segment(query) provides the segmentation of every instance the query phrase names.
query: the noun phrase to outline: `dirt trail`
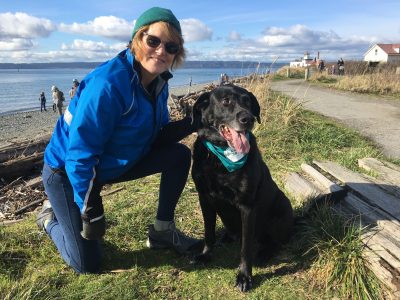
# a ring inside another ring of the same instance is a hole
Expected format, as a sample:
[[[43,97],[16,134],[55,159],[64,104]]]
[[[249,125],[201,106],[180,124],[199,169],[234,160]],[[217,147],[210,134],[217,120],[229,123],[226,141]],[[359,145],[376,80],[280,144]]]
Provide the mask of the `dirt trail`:
[[[356,130],[376,143],[382,150],[385,155],[392,158],[400,159],[400,101],[387,99],[377,96],[362,95],[348,92],[338,91],[313,85],[303,80],[287,80],[287,81],[272,82],[272,90],[281,92],[292,97],[297,100],[302,102],[305,108],[334,119]]]

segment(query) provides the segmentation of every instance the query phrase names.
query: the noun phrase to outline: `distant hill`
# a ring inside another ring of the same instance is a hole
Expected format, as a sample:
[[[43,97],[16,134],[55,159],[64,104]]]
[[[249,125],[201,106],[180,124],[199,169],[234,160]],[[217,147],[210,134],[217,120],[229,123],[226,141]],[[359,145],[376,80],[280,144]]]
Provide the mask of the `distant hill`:
[[[12,63],[0,63],[0,69],[43,69],[66,68],[76,68],[93,69],[103,62],[74,62],[66,63],[60,62],[58,63],[20,63],[16,64]],[[258,64],[260,68],[265,68],[270,66],[271,62],[268,63],[264,62],[263,63],[247,61],[186,61],[183,68],[245,68],[243,69],[252,68],[257,68]],[[283,63],[276,63],[273,65],[283,65]]]

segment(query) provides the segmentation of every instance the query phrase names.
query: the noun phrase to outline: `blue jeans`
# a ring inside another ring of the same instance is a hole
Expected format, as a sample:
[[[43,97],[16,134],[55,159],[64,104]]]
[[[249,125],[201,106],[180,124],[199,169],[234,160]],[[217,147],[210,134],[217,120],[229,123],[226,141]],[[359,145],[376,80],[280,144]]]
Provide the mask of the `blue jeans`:
[[[66,174],[63,170],[53,169],[44,163],[42,174],[45,190],[54,211],[55,219],[47,224],[46,231],[53,241],[65,262],[74,269],[77,273],[91,273],[99,271],[101,262],[101,252],[100,241],[96,240],[86,240],[81,237],[82,224],[80,212],[78,207],[74,201],[73,194],[73,189]],[[157,212],[157,219],[164,221],[172,221],[174,218],[174,213],[176,205],[186,183],[190,167],[191,159],[191,153],[189,148],[182,144],[178,143],[174,143],[153,149],[137,164],[118,178],[106,183],[112,183],[128,181],[148,176],[152,174],[161,173],[158,209]]]

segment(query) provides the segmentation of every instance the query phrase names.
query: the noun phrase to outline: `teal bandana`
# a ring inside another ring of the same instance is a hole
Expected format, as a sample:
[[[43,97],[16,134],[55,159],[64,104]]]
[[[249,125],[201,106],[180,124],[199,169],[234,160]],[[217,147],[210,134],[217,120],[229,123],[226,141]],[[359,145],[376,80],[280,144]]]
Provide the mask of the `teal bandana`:
[[[203,144],[213,153],[216,155],[229,172],[232,172],[241,168],[245,164],[247,160],[248,154],[237,153],[234,148],[228,147],[222,147],[216,146],[209,142],[210,141],[203,140]]]

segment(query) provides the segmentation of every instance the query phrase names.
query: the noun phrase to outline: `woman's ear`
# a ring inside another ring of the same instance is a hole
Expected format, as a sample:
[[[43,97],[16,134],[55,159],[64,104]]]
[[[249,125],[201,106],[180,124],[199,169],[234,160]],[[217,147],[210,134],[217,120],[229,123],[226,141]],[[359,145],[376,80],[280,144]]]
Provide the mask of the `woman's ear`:
[[[197,129],[202,127],[202,121],[201,123],[202,115],[202,111],[206,108],[208,107],[209,103],[210,92],[203,92],[198,98],[192,108],[192,111],[191,115],[192,119],[192,124],[197,131]]]

